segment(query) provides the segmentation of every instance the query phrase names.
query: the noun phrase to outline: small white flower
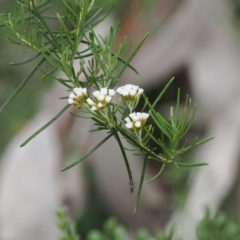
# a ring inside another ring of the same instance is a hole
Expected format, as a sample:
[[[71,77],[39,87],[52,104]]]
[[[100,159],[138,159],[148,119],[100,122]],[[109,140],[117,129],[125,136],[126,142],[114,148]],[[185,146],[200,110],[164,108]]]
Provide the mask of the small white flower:
[[[138,100],[140,96],[143,92],[144,90],[138,86],[130,84],[126,84],[125,86],[122,86],[118,88],[117,88],[116,92],[117,91],[125,101],[134,101]]]
[[[145,124],[149,116],[149,114],[147,113],[141,112],[143,113],[139,112],[134,112],[130,114],[129,113],[129,117],[125,118],[126,123],[125,126],[130,129],[133,130],[139,129],[143,127]]]
[[[69,104],[73,104],[75,106],[79,108],[81,107],[83,102],[84,102],[88,95],[87,93],[87,89],[85,88],[74,88],[72,92],[70,93],[68,101]]]
[[[93,102],[87,101],[90,104],[88,105],[94,106],[95,109],[94,110],[92,106],[92,110],[96,111],[97,110],[100,108],[104,108],[105,107],[112,101],[112,97],[115,95],[115,91],[112,89],[102,88],[99,90],[97,90],[92,93],[96,100],[95,103],[92,99],[91,101]]]

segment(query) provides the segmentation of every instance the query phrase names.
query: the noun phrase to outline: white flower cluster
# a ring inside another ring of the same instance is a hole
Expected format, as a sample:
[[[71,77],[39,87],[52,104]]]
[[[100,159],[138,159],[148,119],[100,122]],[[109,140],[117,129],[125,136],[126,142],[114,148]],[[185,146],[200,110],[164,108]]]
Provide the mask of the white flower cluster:
[[[73,92],[70,93],[68,101],[69,104],[72,104],[78,108],[80,108],[81,107],[83,102],[85,102],[86,99],[88,95],[87,90],[86,88],[75,88],[74,87]]]
[[[115,94],[115,91],[113,89],[101,88],[99,92],[98,90],[93,92],[93,96],[95,97],[95,101],[94,101],[90,98],[89,98],[86,100],[89,105],[92,106],[91,110],[95,111],[99,109],[104,108],[111,102],[112,98]]]
[[[117,88],[116,92],[117,91],[125,101],[136,101],[140,96],[142,94],[144,90],[138,86],[130,84],[126,84],[125,86],[122,86],[118,88]]]
[[[80,108],[85,101],[91,106],[91,110],[96,111],[104,108],[108,106],[112,100],[113,97],[117,91],[124,100],[130,104],[136,104],[140,96],[144,90],[135,85],[128,84],[118,88],[116,92],[114,89],[102,88],[99,90],[93,92],[94,99],[88,97],[87,88],[74,88],[72,93],[71,91],[69,96],[68,103]],[[138,130],[142,128],[145,124],[149,116],[149,114],[142,112],[134,112],[129,114],[129,117],[125,118],[126,123],[126,127],[132,130]]]
[[[129,113],[129,117],[125,118],[126,123],[126,127],[132,130],[134,130],[142,128],[145,124],[149,116],[149,114],[147,113],[141,112],[143,113],[139,112],[134,112],[130,114]]]

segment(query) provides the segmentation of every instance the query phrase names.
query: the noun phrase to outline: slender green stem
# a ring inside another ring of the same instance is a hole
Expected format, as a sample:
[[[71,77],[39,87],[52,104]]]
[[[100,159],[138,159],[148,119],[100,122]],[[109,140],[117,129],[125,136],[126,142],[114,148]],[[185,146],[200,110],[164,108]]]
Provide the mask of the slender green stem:
[[[123,146],[120,138],[117,132],[114,132],[114,136],[118,143],[124,159],[128,174],[129,178],[129,181],[132,182],[133,182],[132,175],[132,174],[128,160],[126,154],[125,150]]]
[[[144,179],[146,169],[147,161],[147,155],[145,155],[144,162],[143,166],[142,171],[141,177],[138,189],[137,196],[134,209],[134,214],[136,214],[138,209],[140,199],[142,187]]]

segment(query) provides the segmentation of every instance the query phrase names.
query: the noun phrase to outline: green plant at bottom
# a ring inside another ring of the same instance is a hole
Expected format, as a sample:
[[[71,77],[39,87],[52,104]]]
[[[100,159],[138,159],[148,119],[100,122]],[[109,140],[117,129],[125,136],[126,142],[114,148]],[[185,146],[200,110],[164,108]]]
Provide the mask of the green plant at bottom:
[[[236,240],[240,239],[240,225],[232,220],[226,215],[222,213],[217,214],[214,218],[210,216],[210,211],[206,209],[206,213],[204,218],[199,224],[196,230],[197,240]],[[109,218],[103,225],[102,230],[91,230],[87,235],[87,240],[127,240],[127,231],[124,226],[117,221],[116,218]],[[66,217],[66,209],[57,209],[58,225],[61,232],[60,240],[79,240],[81,239],[78,235],[72,220]],[[168,231],[162,231],[153,236],[145,229],[139,229],[136,234],[136,240],[173,240],[174,228],[173,227]],[[179,237],[178,239],[174,238],[176,240],[185,240]]]
[[[60,208],[56,210],[56,215],[58,220],[57,223],[59,229],[61,233],[59,239],[60,240],[79,240],[81,239],[80,236],[78,236],[74,222],[71,219],[66,216],[66,209],[64,208]]]
[[[196,231],[197,237],[198,240],[235,240],[240,239],[240,225],[230,219],[224,214],[220,212],[217,216],[213,217],[210,216],[210,211],[206,210],[205,216],[198,226]]]

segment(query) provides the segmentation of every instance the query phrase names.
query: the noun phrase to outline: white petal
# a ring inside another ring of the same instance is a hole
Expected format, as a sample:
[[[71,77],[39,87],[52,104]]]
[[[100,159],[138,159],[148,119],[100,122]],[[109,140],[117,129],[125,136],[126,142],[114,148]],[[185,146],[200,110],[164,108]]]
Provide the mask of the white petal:
[[[129,117],[128,117],[124,119],[127,123],[130,123],[131,121]]]
[[[93,100],[90,98],[89,98],[85,101],[90,105],[94,105],[95,104]]]
[[[106,95],[107,95],[107,88],[101,88],[100,90],[101,94]]]
[[[71,104],[75,103],[74,102],[74,100],[72,99],[68,99],[68,103]]]
[[[111,103],[112,97],[110,96],[106,96],[105,99],[105,101],[109,103],[110,101]]]
[[[123,89],[123,87],[119,87],[118,89],[117,87],[116,93],[117,91],[120,95],[122,93]]]
[[[86,88],[82,88],[82,93],[85,95],[87,95],[87,89]]]
[[[105,95],[101,94],[100,94],[96,97],[99,101],[103,101],[105,99]]]
[[[148,119],[149,115],[148,113],[142,113],[142,118],[144,119]]]
[[[74,99],[76,96],[72,91],[69,96],[69,98]]]
[[[131,96],[135,96],[137,92],[136,91],[135,89],[131,89],[129,92],[129,93]]]
[[[115,90],[113,89],[109,89],[108,93],[110,96],[114,96],[115,94]]]
[[[97,104],[99,108],[102,108],[103,106],[103,104],[101,103],[99,103]]]
[[[130,129],[134,128],[133,127],[133,123],[131,122],[127,123],[126,122],[125,126]]]
[[[95,91],[91,94],[93,94],[93,96],[97,98],[99,96],[100,92],[99,91]]]
[[[137,121],[138,119],[138,118],[135,112],[134,112],[130,114],[129,113],[130,118],[134,121]]]
[[[129,89],[131,89],[136,86],[131,84],[126,84],[125,87]]]
[[[82,94],[82,88],[74,88],[73,91],[77,96],[81,96]]]
[[[142,113],[141,112],[137,112],[136,114],[136,118],[139,119],[143,118],[142,117]]]
[[[141,123],[142,122],[138,121],[134,123],[135,127],[139,128],[140,126],[141,128]]]
[[[129,95],[129,91],[125,90],[123,90],[121,95],[124,96],[125,96]]]

